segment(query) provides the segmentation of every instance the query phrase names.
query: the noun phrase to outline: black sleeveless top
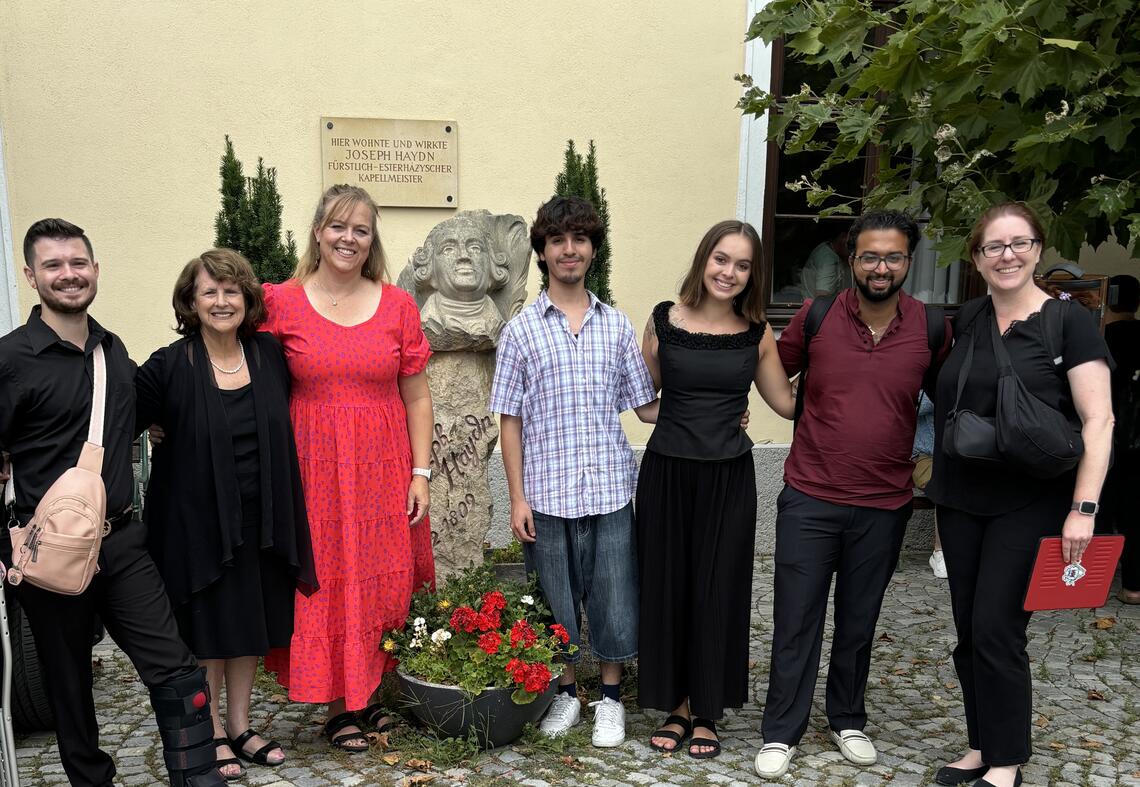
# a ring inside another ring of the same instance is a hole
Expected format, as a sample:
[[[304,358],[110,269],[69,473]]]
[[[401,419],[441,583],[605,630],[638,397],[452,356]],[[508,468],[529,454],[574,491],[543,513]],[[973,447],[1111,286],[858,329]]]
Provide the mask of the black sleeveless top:
[[[234,461],[243,508],[243,519],[248,521],[252,515],[260,512],[260,469],[259,448],[252,385],[248,384],[238,389],[219,389],[225,410],[227,423],[233,444]]]
[[[749,391],[754,379],[758,357],[758,347],[765,329],[765,323],[751,323],[748,329],[741,333],[721,335],[689,332],[671,324],[668,317],[672,302],[662,302],[653,309],[654,326],[657,335],[662,391],[658,420],[647,445],[648,449],[662,455],[699,460],[721,460],[734,458],[751,450],[752,442],[740,425],[740,419],[747,408]]]

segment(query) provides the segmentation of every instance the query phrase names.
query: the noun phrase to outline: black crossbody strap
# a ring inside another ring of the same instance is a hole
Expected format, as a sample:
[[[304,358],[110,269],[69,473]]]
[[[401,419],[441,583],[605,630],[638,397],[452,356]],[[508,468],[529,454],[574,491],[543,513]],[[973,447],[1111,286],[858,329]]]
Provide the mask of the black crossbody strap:
[[[967,334],[968,340],[968,344],[965,358],[958,374],[956,388],[956,394],[953,407],[947,417],[948,419],[952,419],[957,410],[971,369],[974,350],[974,338],[972,334]]]

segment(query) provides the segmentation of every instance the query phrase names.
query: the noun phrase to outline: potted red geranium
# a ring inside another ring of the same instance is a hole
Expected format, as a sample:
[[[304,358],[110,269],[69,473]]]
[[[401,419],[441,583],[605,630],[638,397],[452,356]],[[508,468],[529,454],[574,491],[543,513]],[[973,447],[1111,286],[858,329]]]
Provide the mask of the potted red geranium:
[[[400,659],[398,671],[404,701],[413,717],[445,737],[467,737],[473,733],[482,747],[497,747],[517,739],[526,723],[536,723],[552,701],[561,667],[554,662],[558,654],[569,648],[566,629],[553,623],[534,582],[523,585],[497,582],[492,567],[482,564],[462,571],[448,579],[437,591],[415,593],[405,627],[384,641],[384,648]]]

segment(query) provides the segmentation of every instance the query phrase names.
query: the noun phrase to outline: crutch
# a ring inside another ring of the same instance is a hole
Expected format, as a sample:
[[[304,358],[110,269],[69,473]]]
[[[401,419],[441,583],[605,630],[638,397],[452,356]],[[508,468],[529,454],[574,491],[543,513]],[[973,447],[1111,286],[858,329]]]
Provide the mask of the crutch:
[[[12,720],[12,688],[13,658],[6,601],[3,585],[6,578],[6,568],[0,562],[0,651],[3,661],[3,669],[0,678],[0,787],[20,787],[17,763],[15,739]],[[12,504],[14,497],[14,486],[10,477],[10,465],[5,462],[4,469],[9,475],[4,491],[4,511]]]

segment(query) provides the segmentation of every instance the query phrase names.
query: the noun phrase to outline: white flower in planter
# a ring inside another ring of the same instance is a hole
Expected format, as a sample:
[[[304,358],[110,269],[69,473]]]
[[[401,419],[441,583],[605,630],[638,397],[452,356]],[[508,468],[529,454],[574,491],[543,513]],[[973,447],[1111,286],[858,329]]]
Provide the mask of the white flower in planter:
[[[422,647],[422,640],[418,635],[411,640],[409,644],[411,648],[415,648],[417,649]]]
[[[452,637],[452,633],[443,629],[439,629],[431,634],[431,640],[435,645],[440,646],[445,642]]]
[[[534,604],[534,598],[530,595],[524,595],[520,600],[521,603],[528,606]]]

